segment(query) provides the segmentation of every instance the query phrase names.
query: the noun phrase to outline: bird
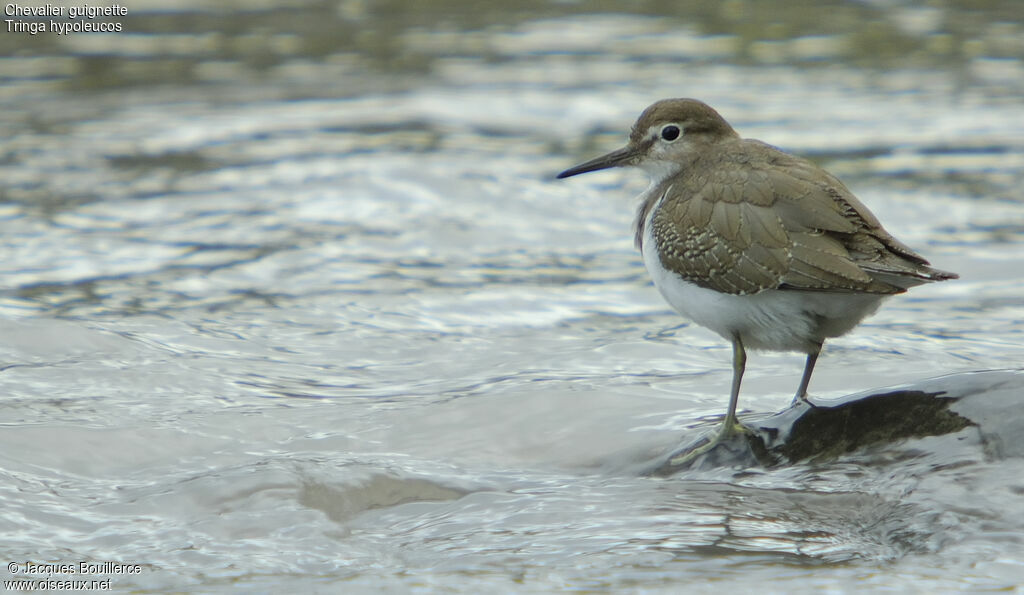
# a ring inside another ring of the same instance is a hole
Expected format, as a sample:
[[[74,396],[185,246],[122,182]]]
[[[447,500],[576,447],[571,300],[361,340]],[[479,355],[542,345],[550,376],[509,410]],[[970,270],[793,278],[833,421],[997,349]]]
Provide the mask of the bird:
[[[735,417],[748,350],[796,351],[807,355],[793,403],[808,402],[808,386],[825,340],[845,335],[876,310],[884,299],[921,284],[959,278],[957,274],[931,267],[927,260],[885,230],[877,218],[839,179],[812,162],[755,139],[742,138],[716,110],[698,99],[676,98],[657,101],[642,112],[632,128],[626,146],[560,172],[558,179],[614,167],[635,166],[647,172],[651,184],[641,195],[634,225],[634,238],[653,283],[670,306],[681,315],[732,343],[732,378],[728,410],[717,434],[692,449],[680,462],[691,461],[744,428]]]

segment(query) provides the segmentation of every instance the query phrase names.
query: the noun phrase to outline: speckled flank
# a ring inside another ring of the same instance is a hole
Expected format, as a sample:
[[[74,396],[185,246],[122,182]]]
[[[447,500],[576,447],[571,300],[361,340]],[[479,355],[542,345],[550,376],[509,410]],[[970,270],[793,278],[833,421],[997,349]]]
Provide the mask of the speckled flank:
[[[663,265],[664,256],[655,251],[654,225],[646,225],[643,254],[644,263],[656,287],[668,303],[683,316],[729,340],[738,334],[746,347],[754,349],[788,350],[811,353],[819,349],[825,339],[840,336],[855,327],[862,319],[876,311],[885,295],[869,293],[844,293],[777,291],[762,291],[746,294],[722,292],[700,286]]]

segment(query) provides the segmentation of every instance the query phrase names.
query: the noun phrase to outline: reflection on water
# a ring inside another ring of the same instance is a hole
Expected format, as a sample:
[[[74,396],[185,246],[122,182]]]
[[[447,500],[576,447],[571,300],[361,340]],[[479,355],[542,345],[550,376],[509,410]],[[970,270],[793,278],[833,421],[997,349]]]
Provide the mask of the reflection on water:
[[[1022,202],[1024,176],[1023,32],[1016,1],[929,4],[744,2],[647,3],[627,15],[619,4],[345,2],[131,5],[121,35],[0,35],[0,248],[4,413],[0,433],[0,528],[8,561],[137,561],[147,569],[140,577],[114,577],[117,587],[157,590],[233,587],[480,590],[674,590],[680,583],[792,589],[996,589],[1024,582],[1019,506],[1021,468],[1014,449],[992,450],[992,437],[927,438],[850,453],[838,460],[770,469],[716,469],[657,480],[637,471],[676,446],[684,429],[722,412],[730,376],[728,346],[670,313],[649,283],[631,243],[632,204],[619,198],[644,189],[640,175],[607,172],[573,184],[553,184],[556,171],[619,144],[637,112],[658,97],[697,96],[718,107],[740,132],[815,158],[845,180],[896,235],[963,279],[892,299],[860,330],[828,345],[811,389],[823,398],[950,373],[1020,367],[1024,332]],[[802,358],[794,354],[759,354],[750,361],[743,406],[765,414],[788,405]]]

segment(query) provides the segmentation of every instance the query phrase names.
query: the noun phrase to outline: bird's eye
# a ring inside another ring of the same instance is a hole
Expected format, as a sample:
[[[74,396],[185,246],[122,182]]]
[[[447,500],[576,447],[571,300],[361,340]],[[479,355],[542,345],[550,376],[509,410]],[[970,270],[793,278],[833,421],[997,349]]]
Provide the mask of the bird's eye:
[[[671,124],[664,126],[661,130],[661,138],[666,141],[670,142],[674,141],[680,137],[681,131],[677,125]]]

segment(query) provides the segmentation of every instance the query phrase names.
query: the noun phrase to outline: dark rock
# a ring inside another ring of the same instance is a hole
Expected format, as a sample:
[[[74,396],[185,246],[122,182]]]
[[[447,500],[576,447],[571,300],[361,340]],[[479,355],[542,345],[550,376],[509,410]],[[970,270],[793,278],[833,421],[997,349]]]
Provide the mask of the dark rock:
[[[730,437],[699,456],[686,460],[686,454],[708,441],[705,433],[662,459],[650,472],[654,475],[670,475],[687,469],[725,467],[772,467],[804,461],[824,462],[868,446],[897,442],[905,439],[951,435],[968,428],[976,428],[988,458],[1024,457],[1024,369],[963,373],[935,378],[909,385],[859,393],[827,402],[797,403],[783,411],[759,420],[741,419],[748,431]]]

